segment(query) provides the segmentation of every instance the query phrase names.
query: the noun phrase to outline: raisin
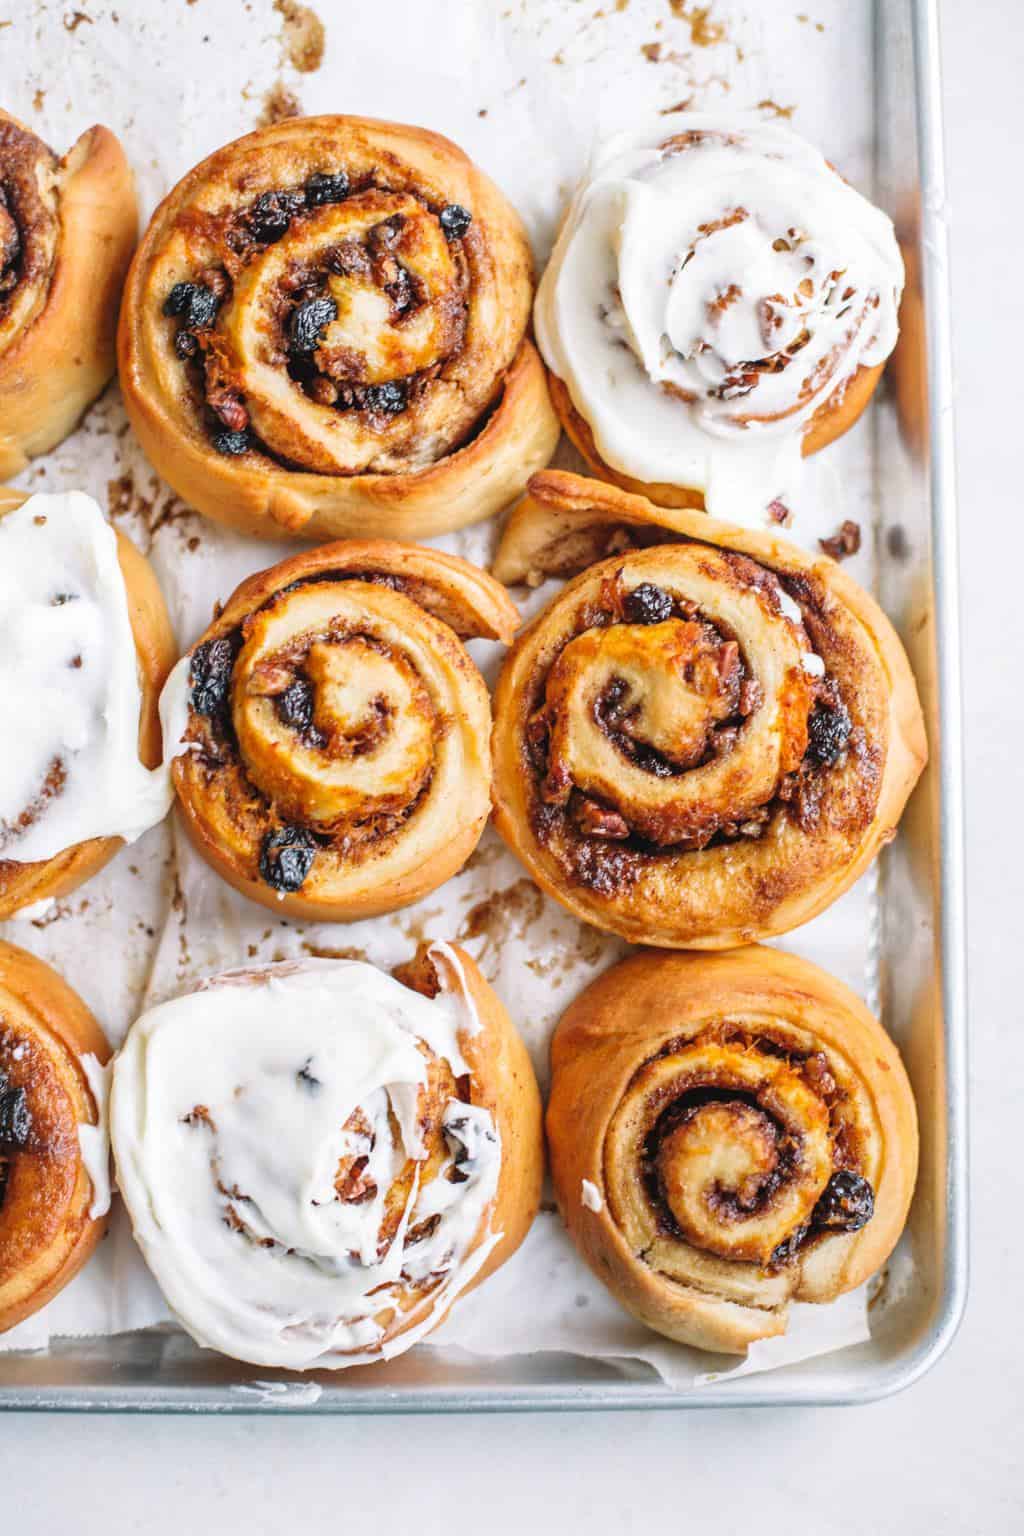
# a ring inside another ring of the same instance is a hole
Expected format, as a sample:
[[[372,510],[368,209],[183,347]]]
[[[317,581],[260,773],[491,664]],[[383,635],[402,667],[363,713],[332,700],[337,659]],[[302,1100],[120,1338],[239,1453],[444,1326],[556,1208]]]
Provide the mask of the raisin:
[[[28,1142],[32,1127],[32,1121],[25,1090],[21,1087],[0,1091],[0,1147],[24,1147]]]
[[[191,707],[196,713],[206,716],[214,715],[226,702],[235,656],[235,647],[230,637],[222,637],[205,642],[198,646],[193,654],[190,671],[191,693]]]
[[[285,826],[267,834],[263,841],[259,863],[260,874],[267,884],[279,891],[287,893],[299,891],[308,875],[314,860],[317,845],[313,836],[306,828],[299,826]]]
[[[815,1226],[848,1233],[859,1231],[870,1221],[874,1213],[874,1194],[871,1184],[863,1177],[849,1170],[841,1170],[834,1173],[814,1209],[812,1221]]]
[[[407,405],[407,394],[406,387],[403,383],[392,381],[385,383],[371,386],[365,390],[365,403],[368,409],[377,413],[387,415],[395,415],[404,411]]]
[[[192,332],[184,329],[177,333],[174,344],[176,356],[181,360],[186,361],[195,357],[199,349],[197,336]]]
[[[472,221],[472,214],[461,205],[454,203],[445,206],[440,213],[439,220],[443,232],[447,240],[461,239],[469,228]]]
[[[248,216],[248,226],[252,237],[264,245],[278,241],[287,231],[293,218],[305,204],[305,194],[277,191],[270,191],[260,195]]]
[[[807,1226],[800,1226],[787,1238],[774,1249],[768,1261],[768,1268],[777,1269],[787,1266],[795,1261],[808,1230]]]
[[[175,284],[164,303],[163,309],[164,315],[182,318],[186,327],[193,330],[206,329],[213,325],[219,303],[218,298],[211,289],[202,285],[188,282]]]
[[[307,731],[312,722],[314,703],[313,691],[309,683],[301,679],[295,679],[276,700],[278,714],[284,723],[301,732]]]
[[[321,330],[337,318],[338,310],[335,300],[325,296],[313,299],[301,305],[293,312],[289,327],[289,348],[292,353],[307,354],[313,352],[318,344]]]
[[[213,435],[212,444],[218,453],[228,456],[238,456],[248,452],[250,445],[250,440],[248,432],[244,430],[228,430]]]
[[[305,187],[305,195],[307,206],[314,207],[342,202],[349,194],[349,178],[343,170],[330,174],[317,173],[311,176]]]
[[[834,766],[845,751],[852,729],[852,723],[848,712],[842,704],[832,707],[818,704],[808,717],[809,754],[824,766]]]
[[[623,602],[623,614],[629,622],[646,625],[665,621],[670,617],[673,605],[671,595],[652,583],[642,583],[628,593]]]

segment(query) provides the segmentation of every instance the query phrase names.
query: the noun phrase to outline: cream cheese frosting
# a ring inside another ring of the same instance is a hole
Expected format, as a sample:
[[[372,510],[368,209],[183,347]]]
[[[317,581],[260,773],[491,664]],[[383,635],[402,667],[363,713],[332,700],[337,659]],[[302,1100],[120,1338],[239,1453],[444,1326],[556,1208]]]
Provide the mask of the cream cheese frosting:
[[[252,1363],[297,1369],[345,1367],[402,1352],[433,1327],[480,1269],[502,1234],[489,1230],[501,1164],[500,1134],[490,1111],[451,1097],[442,1112],[446,1162],[428,1176],[418,1106],[430,1056],[446,1061],[457,1078],[468,1071],[461,1044],[481,1027],[465,987],[426,998],[363,961],[309,961],[225,974],[147,1012],[135,1023],[115,1063],[110,1129],[119,1181],[143,1253],[173,1311],[198,1342]],[[412,1304],[413,1325],[392,1336],[378,1319],[411,1291],[428,1305]],[[339,1162],[363,1158],[359,1199],[342,1199],[336,1186]],[[402,1204],[397,1230],[382,1236],[389,1191],[398,1189]]]
[[[600,150],[570,206],[536,299],[535,329],[545,361],[566,387],[607,465],[636,479],[702,490],[709,513],[734,521],[763,522],[768,503],[791,490],[799,470],[802,437],[811,417],[828,398],[842,391],[858,369],[883,362],[895,344],[904,272],[892,222],[832,169],[821,153],[786,127],[707,113],[686,113],[613,140]]]
[[[168,813],[172,796],[169,769],[147,770],[138,758],[138,739],[142,699],[125,583],[118,559],[116,535],[93,500],[80,492],[34,496],[0,518],[0,727],[5,745],[0,761],[0,859],[23,863],[46,860],[74,845],[98,837],[118,836],[133,842]]]

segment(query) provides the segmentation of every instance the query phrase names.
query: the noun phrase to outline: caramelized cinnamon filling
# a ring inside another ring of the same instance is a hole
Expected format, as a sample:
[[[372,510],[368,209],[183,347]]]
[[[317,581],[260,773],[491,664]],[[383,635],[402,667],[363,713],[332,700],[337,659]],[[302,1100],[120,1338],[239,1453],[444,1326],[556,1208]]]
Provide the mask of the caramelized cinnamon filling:
[[[646,582],[627,589],[624,566],[579,610],[573,630],[543,677],[538,678],[525,730],[527,769],[532,787],[531,822],[537,838],[554,849],[570,875],[587,888],[608,896],[639,877],[651,859],[762,837],[776,817],[785,816],[807,831],[818,824],[828,775],[854,754],[869,785],[878,774],[862,729],[854,723],[836,679],[824,672],[801,677],[790,691],[774,778],[744,772],[751,723],[765,703],[754,657],[747,657],[723,620],[706,615],[695,602]],[[739,586],[766,591],[772,604],[796,599],[811,643],[827,641],[826,623],[817,615],[811,586],[785,582],[744,556],[728,555],[725,562]],[[718,764],[723,775],[704,792],[690,776]]]
[[[51,185],[57,162],[51,152],[37,137],[13,122],[0,121],[0,348],[4,342],[2,323],[13,307],[16,290],[47,290],[58,231],[58,222]]]
[[[385,435],[460,355],[465,339],[471,280],[467,250],[477,237],[470,212],[455,204],[435,204],[415,190],[387,185],[380,171],[357,179],[338,167],[330,174],[317,173],[304,186],[271,191],[217,216],[189,208],[178,223],[207,253],[219,253],[163,297],[163,311],[176,325],[174,345],[216,450],[230,456],[257,450],[286,468],[326,469],[325,463],[294,464],[285,449],[258,432],[232,348],[248,326],[238,306],[257,310],[261,362],[286,374],[294,390],[314,407],[358,416],[366,431]],[[274,249],[288,236],[287,254]]]
[[[449,728],[409,654],[354,615],[338,614],[332,588],[370,581],[401,593],[412,584],[389,574],[327,571],[277,590],[236,629],[196,647],[191,664],[191,716],[189,736],[210,785],[220,783],[257,854],[254,872],[277,891],[301,890],[322,849],[340,854],[350,863],[368,859],[409,822],[431,790],[438,744]],[[300,599],[309,606],[291,632],[285,608]],[[277,643],[275,626],[279,616],[287,629],[284,643]]]
[[[859,1230],[873,1213],[873,1190],[861,1170],[859,1141],[847,1097],[838,1084],[824,1053],[799,1051],[782,1038],[726,1023],[689,1040],[671,1041],[635,1074],[623,1102],[636,1098],[638,1178],[646,1202],[663,1236],[715,1255],[777,1269],[792,1262],[830,1232]]]

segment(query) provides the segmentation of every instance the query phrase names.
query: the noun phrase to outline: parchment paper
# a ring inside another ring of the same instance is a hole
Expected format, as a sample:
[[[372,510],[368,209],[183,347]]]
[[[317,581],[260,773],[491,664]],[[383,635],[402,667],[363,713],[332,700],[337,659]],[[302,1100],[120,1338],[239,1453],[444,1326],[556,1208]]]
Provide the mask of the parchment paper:
[[[354,112],[426,125],[449,134],[497,179],[527,220],[539,266],[550,248],[559,212],[597,136],[680,103],[791,118],[862,189],[871,194],[871,40],[838,0],[799,15],[783,4],[689,6],[677,0],[397,0],[376,7],[339,0],[317,0],[316,12],[284,0],[124,0],[117,6],[0,2],[0,100],[60,152],[90,123],[101,120],[119,135],[136,169],[144,219],[162,195],[203,155],[268,118],[298,110]],[[185,845],[172,820],[123,852],[107,871],[45,913],[0,925],[0,934],[54,963],[87,1000],[116,1044],[144,1005],[228,965],[309,955],[357,955],[386,967],[406,958],[421,937],[455,938],[475,956],[521,1028],[545,1088],[549,1032],[567,1003],[626,947],[578,923],[539,892],[490,829],[467,867],[441,890],[401,914],[347,926],[293,924],[234,895]],[[24,489],[85,489],[151,557],[184,648],[241,578],[283,557],[287,549],[226,533],[192,514],[151,471],[130,434],[115,383],[68,442],[21,477]],[[644,1360],[683,1388],[730,1362],[663,1342],[626,1316],[579,1260],[548,1201],[521,1251],[481,1289],[461,1302],[431,1344],[493,1356],[545,1350]],[[41,1348],[55,1336],[120,1332],[167,1322],[168,1315],[116,1203],[110,1234],[86,1270],[49,1307],[0,1340],[0,1348]],[[816,461],[794,534],[811,547],[848,516],[860,521],[866,539],[852,571],[872,581],[873,463],[870,411],[866,420]],[[871,872],[831,910],[786,941],[876,1003],[875,884]],[[793,1307],[787,1337],[755,1346],[740,1371],[767,1369],[862,1341],[869,1334],[865,1296],[860,1291],[827,1308]],[[486,565],[498,531],[490,524],[434,542]],[[491,682],[500,661],[500,647],[476,641],[471,649]],[[513,593],[532,614],[558,586],[552,582],[535,593]],[[579,467],[564,443],[555,462]]]

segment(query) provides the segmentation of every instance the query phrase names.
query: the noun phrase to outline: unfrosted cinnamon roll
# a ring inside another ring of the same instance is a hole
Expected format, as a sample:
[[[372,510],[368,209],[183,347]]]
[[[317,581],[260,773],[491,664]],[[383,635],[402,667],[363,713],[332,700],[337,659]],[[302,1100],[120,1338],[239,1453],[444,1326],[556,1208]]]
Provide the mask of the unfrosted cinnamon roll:
[[[173,721],[173,778],[187,827],[199,851],[238,891],[272,908],[318,919],[351,920],[394,910],[430,892],[461,867],[479,840],[489,812],[491,715],[486,687],[462,642],[473,636],[510,641],[519,617],[502,586],[458,556],[381,540],[332,544],[295,557],[245,581],[172,676],[165,694],[165,716]]]
[[[579,917],[633,941],[671,947],[721,948],[785,932],[819,913],[849,887],[891,836],[927,757],[924,727],[913,676],[898,637],[876,603],[831,558],[813,557],[777,535],[746,530],[686,509],[663,509],[606,484],[554,471],[533,478],[528,496],[509,521],[494,569],[510,583],[585,568],[518,638],[495,690],[495,826],[541,886]]]
[[[400,981],[360,961],[318,961],[228,973],[146,1013],[133,1027],[115,1063],[110,1126],[120,1186],[144,1255],[174,1312],[196,1341],[242,1360],[299,1370],[353,1366],[399,1355],[440,1324],[454,1300],[502,1264],[521,1243],[537,1209],[543,1161],[540,1099],[525,1047],[495,996],[466,954],[442,944],[423,947]]]
[[[189,504],[228,525],[267,537],[385,535],[413,540],[485,518],[511,501],[553,452],[558,433],[540,360],[526,336],[532,292],[531,255],[520,219],[495,186],[448,140],[425,130],[352,117],[328,116],[284,121],[226,146],[190,172],[157,210],[132,267],[120,324],[120,371],[129,415],[151,461]]]
[[[75,992],[50,967],[23,950],[0,941],[0,1334],[41,1308],[76,1275],[91,1254],[105,1228],[110,1196],[107,1135],[104,1120],[109,1046],[95,1019]]]
[[[715,114],[686,113],[617,139],[601,150],[572,203],[536,299],[538,342],[552,375],[552,395],[564,427],[595,473],[661,504],[700,507],[742,522],[762,522],[769,503],[793,489],[801,455],[814,452],[848,429],[865,408],[895,341],[904,269],[890,219],[849,186],[819,152],[787,128]]]
[[[26,496],[0,488],[0,782],[0,919],[28,905],[68,893],[105,865],[125,842],[134,841],[166,815],[171,803],[170,775],[162,766],[158,698],[177,651],[166,608],[150,565],[127,538],[111,529],[96,503],[82,493]]]
[[[753,1341],[785,1332],[789,1301],[827,1302],[862,1283],[885,1263],[905,1224],[916,1177],[918,1142],[914,1100],[899,1054],[881,1026],[853,993],[815,966],[778,950],[755,947],[715,956],[640,953],[609,969],[577,999],[558,1023],[552,1045],[553,1081],[546,1126],[560,1211],[584,1258],[623,1305],[654,1330],[681,1342],[717,1351],[744,1352]]]
[[[114,373],[117,311],[122,286],[138,232],[133,176],[118,140],[99,125],[87,130],[61,160],[32,131],[0,109],[0,480],[21,472],[30,459],[49,450],[65,438]]]

